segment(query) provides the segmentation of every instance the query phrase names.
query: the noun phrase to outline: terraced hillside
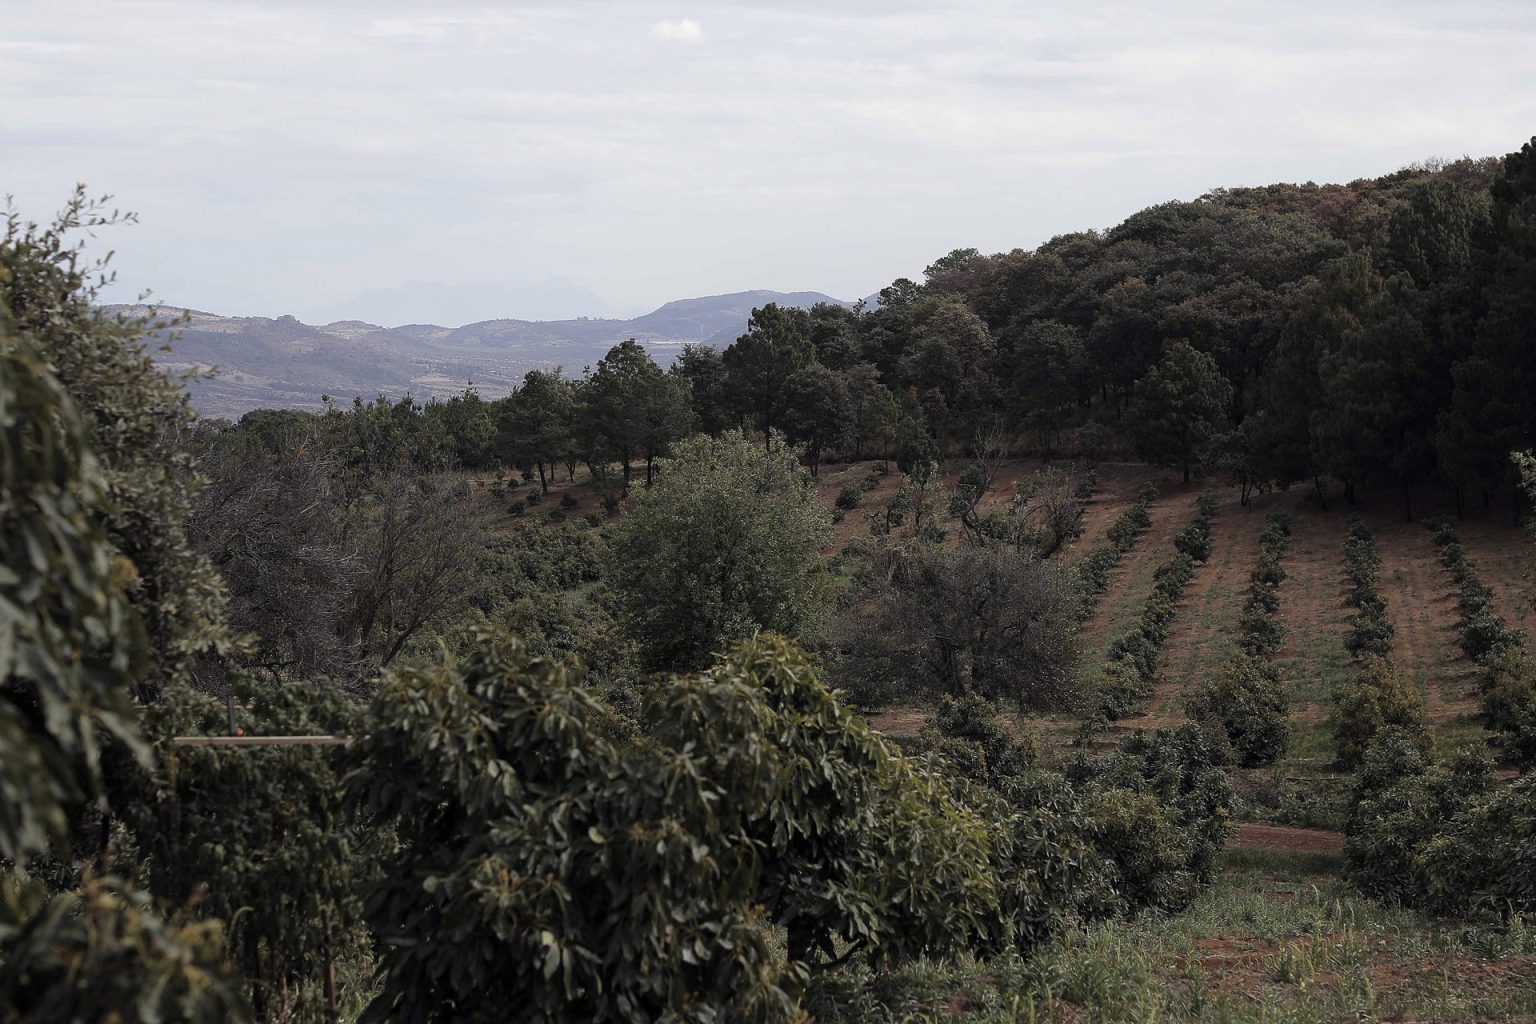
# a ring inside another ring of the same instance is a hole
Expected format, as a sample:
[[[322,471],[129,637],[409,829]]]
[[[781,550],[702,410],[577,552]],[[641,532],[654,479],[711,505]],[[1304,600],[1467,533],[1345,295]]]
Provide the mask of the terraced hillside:
[[[1332,691],[1350,676],[1352,662],[1344,643],[1354,611],[1346,604],[1343,553],[1347,517],[1356,513],[1373,532],[1382,558],[1379,583],[1395,633],[1392,656],[1402,674],[1422,692],[1430,723],[1444,740],[1471,740],[1482,736],[1474,664],[1458,649],[1456,584],[1443,566],[1426,521],[1453,512],[1447,495],[1415,495],[1415,521],[1403,521],[1400,494],[1361,494],[1354,506],[1332,498],[1326,511],[1318,510],[1310,488],[1256,496],[1245,509],[1235,488],[1221,488],[1209,562],[1196,572],[1183,597],[1162,654],[1155,692],[1142,711],[1113,724],[1114,733],[1175,725],[1185,720],[1183,695],[1232,653],[1265,516],[1271,509],[1287,509],[1294,521],[1277,616],[1286,633],[1277,659],[1291,696],[1293,741],[1288,756],[1277,767],[1249,772],[1248,789],[1260,792],[1252,814],[1264,814],[1266,802],[1306,804],[1305,789],[1338,790],[1344,779],[1330,770],[1333,753],[1327,722]],[[1071,560],[1106,543],[1105,533],[1145,481],[1157,483],[1161,494],[1151,507],[1152,525],[1111,573],[1108,588],[1082,629],[1083,666],[1094,667],[1110,642],[1136,618],[1152,586],[1154,569],[1173,554],[1173,535],[1193,517],[1201,485],[1182,485],[1173,475],[1139,464],[1099,465],[1100,484],[1085,512],[1083,537],[1059,556]],[[1469,558],[1493,592],[1495,609],[1514,627],[1529,627],[1536,613],[1536,585],[1531,578],[1532,552],[1528,534],[1510,524],[1507,509],[1470,508],[1457,528]],[[896,733],[920,728],[924,717],[916,708],[897,708],[875,715],[875,724]],[[1069,735],[1077,723],[1060,715],[1053,718],[1016,718],[1020,728]]]

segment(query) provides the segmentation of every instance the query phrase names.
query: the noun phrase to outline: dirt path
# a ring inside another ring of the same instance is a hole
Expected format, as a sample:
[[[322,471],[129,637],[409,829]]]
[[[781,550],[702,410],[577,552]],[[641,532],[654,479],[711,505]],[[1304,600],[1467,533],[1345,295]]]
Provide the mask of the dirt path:
[[[1144,603],[1152,588],[1154,570],[1175,554],[1173,538],[1194,517],[1199,488],[1164,480],[1159,482],[1161,493],[1150,509],[1151,525],[1111,573],[1108,587],[1098,603],[1094,615],[1083,625],[1081,650],[1084,665],[1091,668],[1098,664],[1110,642],[1122,632],[1140,615]]]
[[[1238,492],[1230,488],[1220,491],[1221,504],[1212,523],[1212,553],[1207,563],[1197,568],[1183,598],[1161,658],[1161,669],[1152,698],[1148,704],[1148,717],[1160,727],[1183,721],[1182,691],[1209,675],[1235,647],[1237,625],[1247,593],[1248,578],[1257,559],[1267,505],[1257,504],[1246,509],[1240,506]]]
[[[1319,513],[1309,507],[1305,497],[1294,492],[1275,496],[1271,507],[1287,508],[1293,515],[1292,537],[1283,563],[1287,574],[1279,589],[1279,618],[1286,632],[1277,660],[1286,671],[1296,702],[1292,707],[1294,716],[1316,718],[1325,713],[1332,687],[1344,677],[1349,661],[1343,642],[1353,613],[1345,602],[1347,582],[1343,572],[1343,543],[1346,533],[1345,516],[1340,512]]]
[[[1382,560],[1378,582],[1394,627],[1393,661],[1425,693],[1427,719],[1434,725],[1476,716],[1478,707],[1473,666],[1459,653],[1457,627],[1459,619],[1453,582],[1441,564],[1431,533],[1419,522],[1406,523],[1400,518],[1368,513],[1363,517],[1373,531]]]
[[[1340,853],[1343,849],[1344,838],[1341,833],[1320,830],[1285,827],[1256,822],[1246,822],[1237,824],[1235,833],[1227,844],[1227,849],[1238,850],[1279,850],[1309,853]]]

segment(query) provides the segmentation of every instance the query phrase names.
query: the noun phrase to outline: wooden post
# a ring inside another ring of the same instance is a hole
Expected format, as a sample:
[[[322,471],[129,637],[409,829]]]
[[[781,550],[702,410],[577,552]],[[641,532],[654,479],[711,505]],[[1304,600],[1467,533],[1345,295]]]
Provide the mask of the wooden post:
[[[349,737],[321,735],[306,735],[304,736],[189,736],[173,737],[172,744],[179,746],[242,747],[279,746],[345,746],[349,741]]]

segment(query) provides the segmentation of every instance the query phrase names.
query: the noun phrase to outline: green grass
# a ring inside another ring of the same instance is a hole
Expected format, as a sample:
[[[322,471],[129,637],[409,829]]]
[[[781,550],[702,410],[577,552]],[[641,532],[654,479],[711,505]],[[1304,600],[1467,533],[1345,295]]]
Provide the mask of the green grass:
[[[1177,915],[1149,914],[1129,922],[1103,924],[1075,932],[1038,954],[950,964],[922,963],[886,973],[857,969],[815,985],[808,1008],[823,1022],[922,1021],[1195,1021],[1270,1022],[1399,1019],[1459,1020],[1536,1011],[1536,925],[1518,919],[1504,927],[1434,919],[1360,898],[1336,878],[1337,856],[1245,851],[1223,855],[1221,876],[1186,912]]]

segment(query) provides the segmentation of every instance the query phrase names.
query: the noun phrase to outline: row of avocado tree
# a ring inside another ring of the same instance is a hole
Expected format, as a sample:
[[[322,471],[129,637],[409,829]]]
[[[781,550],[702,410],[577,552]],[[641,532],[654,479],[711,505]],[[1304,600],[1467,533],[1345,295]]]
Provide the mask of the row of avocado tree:
[[[1092,615],[1108,586],[1110,572],[1117,566],[1151,524],[1150,508],[1160,493],[1154,483],[1147,482],[1137,490],[1135,503],[1112,524],[1107,533],[1109,543],[1081,560],[1076,567],[1082,598],[1081,619],[1086,620]]]
[[[1463,651],[1482,667],[1483,706],[1505,752],[1527,774],[1503,785],[1486,748],[1466,744],[1436,757],[1421,723],[1405,728],[1381,727],[1357,758],[1345,843],[1345,872],[1350,881],[1370,896],[1446,914],[1497,919],[1536,912],[1536,667],[1522,648],[1520,632],[1510,629],[1492,609],[1492,595],[1467,558],[1451,524],[1431,524],[1444,563],[1460,588],[1460,638]]]
[[[1196,516],[1175,537],[1176,556],[1155,569],[1153,590],[1146,600],[1137,624],[1110,644],[1097,683],[1100,713],[1107,719],[1122,718],[1153,693],[1160,649],[1165,642],[1180,599],[1198,564],[1208,561],[1211,550],[1210,527],[1217,509],[1217,497],[1210,492],[1200,495]]]
[[[1201,725],[1217,750],[1225,755],[1225,761],[1251,767],[1273,764],[1285,755],[1289,739],[1289,698],[1274,659],[1285,632],[1279,620],[1279,588],[1286,576],[1282,561],[1290,543],[1291,518],[1283,509],[1270,512],[1260,539],[1260,553],[1250,576],[1248,597],[1239,624],[1238,647],[1216,672],[1187,697],[1184,705],[1191,720]]]
[[[1523,648],[1524,632],[1509,627],[1493,608],[1492,593],[1468,558],[1450,521],[1431,525],[1444,564],[1460,588],[1458,601],[1460,646],[1465,654],[1482,668],[1479,678],[1483,710],[1489,726],[1498,734],[1498,744],[1509,759],[1520,767],[1536,767],[1536,663]]]
[[[1386,602],[1378,587],[1380,556],[1371,530],[1357,517],[1351,517],[1344,547],[1346,575],[1351,583],[1347,602],[1357,610],[1345,643],[1357,664],[1356,676],[1333,694],[1333,725],[1337,767],[1353,772],[1372,745],[1388,730],[1401,730],[1417,748],[1427,752],[1432,744],[1421,695],[1413,684],[1402,680],[1391,658],[1394,630],[1386,614]]]

